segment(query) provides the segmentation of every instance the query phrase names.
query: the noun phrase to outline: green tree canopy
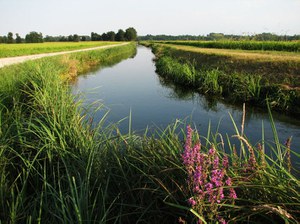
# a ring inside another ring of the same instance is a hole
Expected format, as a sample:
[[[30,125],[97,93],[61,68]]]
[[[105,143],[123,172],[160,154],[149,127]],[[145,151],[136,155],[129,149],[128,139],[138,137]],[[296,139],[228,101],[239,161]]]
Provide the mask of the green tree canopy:
[[[7,36],[7,43],[13,43],[14,41],[13,37],[13,33],[11,32],[9,32]]]
[[[106,36],[107,34],[107,40],[110,41],[115,41],[115,34],[116,36],[115,32],[111,31],[107,32]]]
[[[115,37],[115,40],[118,41],[125,41],[125,32],[121,29],[119,29]]]
[[[22,43],[22,39],[18,33],[16,33],[16,43]]]
[[[125,32],[125,39],[128,41],[135,41],[137,38],[137,31],[132,27],[128,28],[127,28]]]
[[[104,41],[108,41],[108,38],[107,33],[103,33],[101,36],[101,39]]]
[[[34,31],[30,32],[30,33],[26,35],[25,40],[28,43],[41,43],[43,42],[43,38],[42,33],[38,33]]]

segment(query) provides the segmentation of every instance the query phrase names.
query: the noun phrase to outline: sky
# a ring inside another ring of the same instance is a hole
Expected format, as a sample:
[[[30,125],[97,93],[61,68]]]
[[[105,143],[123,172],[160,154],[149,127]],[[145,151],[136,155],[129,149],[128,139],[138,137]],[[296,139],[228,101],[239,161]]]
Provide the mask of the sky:
[[[41,32],[44,36],[49,35],[53,36],[74,34],[85,35],[90,35],[91,32],[101,33],[111,31],[117,32],[119,28],[124,30],[129,27],[134,27],[140,36],[149,34],[156,35],[160,34],[175,35],[205,35],[211,32],[229,34],[250,35],[267,32],[283,35],[289,35],[300,34],[300,0],[0,0],[0,35],[7,35],[8,32],[18,33],[23,37],[31,31]]]

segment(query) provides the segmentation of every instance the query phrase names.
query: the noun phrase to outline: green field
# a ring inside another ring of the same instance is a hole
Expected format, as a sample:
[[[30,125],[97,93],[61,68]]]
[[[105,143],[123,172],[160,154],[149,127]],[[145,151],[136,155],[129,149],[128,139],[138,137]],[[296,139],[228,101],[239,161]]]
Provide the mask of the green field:
[[[283,144],[279,143],[274,123],[272,122],[275,145],[270,147],[262,135],[262,141],[252,145],[233,121],[232,124],[236,131],[236,137],[241,143],[237,146],[232,145],[228,136],[222,136],[208,132],[206,136],[199,136],[197,131],[184,123],[176,122],[164,130],[157,131],[154,136],[136,135],[132,132],[121,134],[116,124],[104,126],[105,117],[97,124],[92,124],[93,118],[88,115],[92,108],[101,109],[104,105],[98,104],[83,106],[78,98],[71,93],[68,82],[80,74],[96,66],[103,66],[116,63],[135,54],[135,43],[117,47],[53,57],[0,68],[0,223],[176,223],[180,221],[188,223],[220,223],[224,221],[231,223],[297,223],[300,217],[300,196],[299,167],[291,162],[291,154],[300,159],[300,155],[290,150],[290,142]],[[267,155],[264,151],[267,146],[272,151],[271,155]],[[228,141],[228,148],[224,149],[224,141]],[[199,174],[204,185],[200,185]],[[181,71],[191,69],[187,67]]]
[[[89,42],[54,42],[42,43],[10,44],[0,44],[0,58],[27,55],[55,52],[67,51],[80,49],[89,48],[108,45],[121,43],[120,42],[96,41],[91,41]]]
[[[219,40],[221,41],[167,41],[163,43],[181,45],[187,46],[191,46],[203,48],[208,48],[229,49],[251,50],[270,51],[279,51],[296,52],[300,52],[300,41],[245,41],[247,40],[241,41],[237,41],[223,40],[225,41]]]

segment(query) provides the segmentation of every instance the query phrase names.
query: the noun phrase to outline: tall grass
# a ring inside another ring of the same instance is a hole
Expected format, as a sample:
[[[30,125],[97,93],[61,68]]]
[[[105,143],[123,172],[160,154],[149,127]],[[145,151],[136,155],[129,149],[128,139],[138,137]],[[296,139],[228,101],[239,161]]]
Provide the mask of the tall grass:
[[[298,41],[293,42],[289,41],[225,41],[219,40],[221,41],[172,41],[166,42],[164,43],[170,44],[183,45],[199,47],[206,48],[213,48],[230,49],[251,50],[273,51],[280,51],[299,52],[300,50],[300,42]]]
[[[192,223],[200,218],[205,222],[213,222],[214,218],[206,213],[200,214],[198,210],[189,206],[187,200],[194,195],[186,181],[187,173],[181,157],[184,150],[185,124],[178,122],[163,130],[157,130],[156,137],[138,136],[132,132],[122,135],[114,126],[108,127],[102,126],[102,121],[97,125],[92,125],[80,103],[71,93],[67,83],[61,76],[68,68],[65,63],[60,64],[61,58],[54,58],[20,65],[0,70],[3,79],[1,83],[0,128],[0,221],[4,223],[174,223],[178,221]],[[286,165],[287,148],[278,142],[273,146],[262,141],[263,148],[272,151],[272,155],[263,153],[260,146],[252,146],[244,135],[237,129],[237,137],[249,152],[239,156],[234,145],[229,144],[229,149],[224,150],[218,134],[209,133],[206,137],[201,136],[201,152],[206,153],[213,145],[220,160],[227,154],[230,162],[228,173],[232,178],[232,186],[236,191],[238,197],[233,204],[227,201],[216,206],[226,221],[245,223],[245,222],[280,223],[284,220],[291,223],[296,223],[300,216],[299,212],[300,202],[299,180],[293,173],[295,167]],[[213,205],[207,201],[202,201],[207,210]],[[198,141],[198,135],[194,135],[193,140]],[[20,73],[19,79],[13,77]]]
[[[79,106],[65,81],[61,75],[69,70],[68,63],[77,62],[77,71],[82,68],[81,63],[112,63],[113,59],[117,61],[134,53],[135,46],[131,45],[118,48],[79,54],[69,56],[68,60],[63,57],[58,57],[45,59],[15,66],[8,67],[1,70],[1,102],[0,106],[1,124],[0,138],[1,154],[1,172],[0,195],[1,199],[0,220],[6,223],[79,223],[103,220],[110,208],[105,206],[105,187],[100,176],[94,175],[94,166],[101,167],[100,161],[95,162],[95,154],[100,159],[102,152],[98,143],[107,141],[105,136],[100,135],[101,131],[96,129],[92,129],[88,119],[80,114],[84,114],[83,108]]]

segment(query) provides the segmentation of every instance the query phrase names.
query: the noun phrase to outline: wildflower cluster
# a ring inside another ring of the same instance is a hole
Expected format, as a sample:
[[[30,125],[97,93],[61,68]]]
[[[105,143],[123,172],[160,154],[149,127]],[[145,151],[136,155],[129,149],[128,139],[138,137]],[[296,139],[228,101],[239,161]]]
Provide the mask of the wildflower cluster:
[[[232,200],[233,203],[237,196],[232,184],[232,179],[228,176],[229,160],[226,154],[220,162],[220,158],[214,147],[211,147],[207,153],[201,151],[201,146],[199,140],[193,145],[193,131],[189,125],[187,128],[187,136],[184,151],[182,155],[183,163],[188,174],[187,183],[193,195],[188,200],[189,205],[200,215],[207,218],[212,221],[218,221],[221,223],[226,223],[224,218],[220,217],[219,213],[223,203],[227,200]]]

